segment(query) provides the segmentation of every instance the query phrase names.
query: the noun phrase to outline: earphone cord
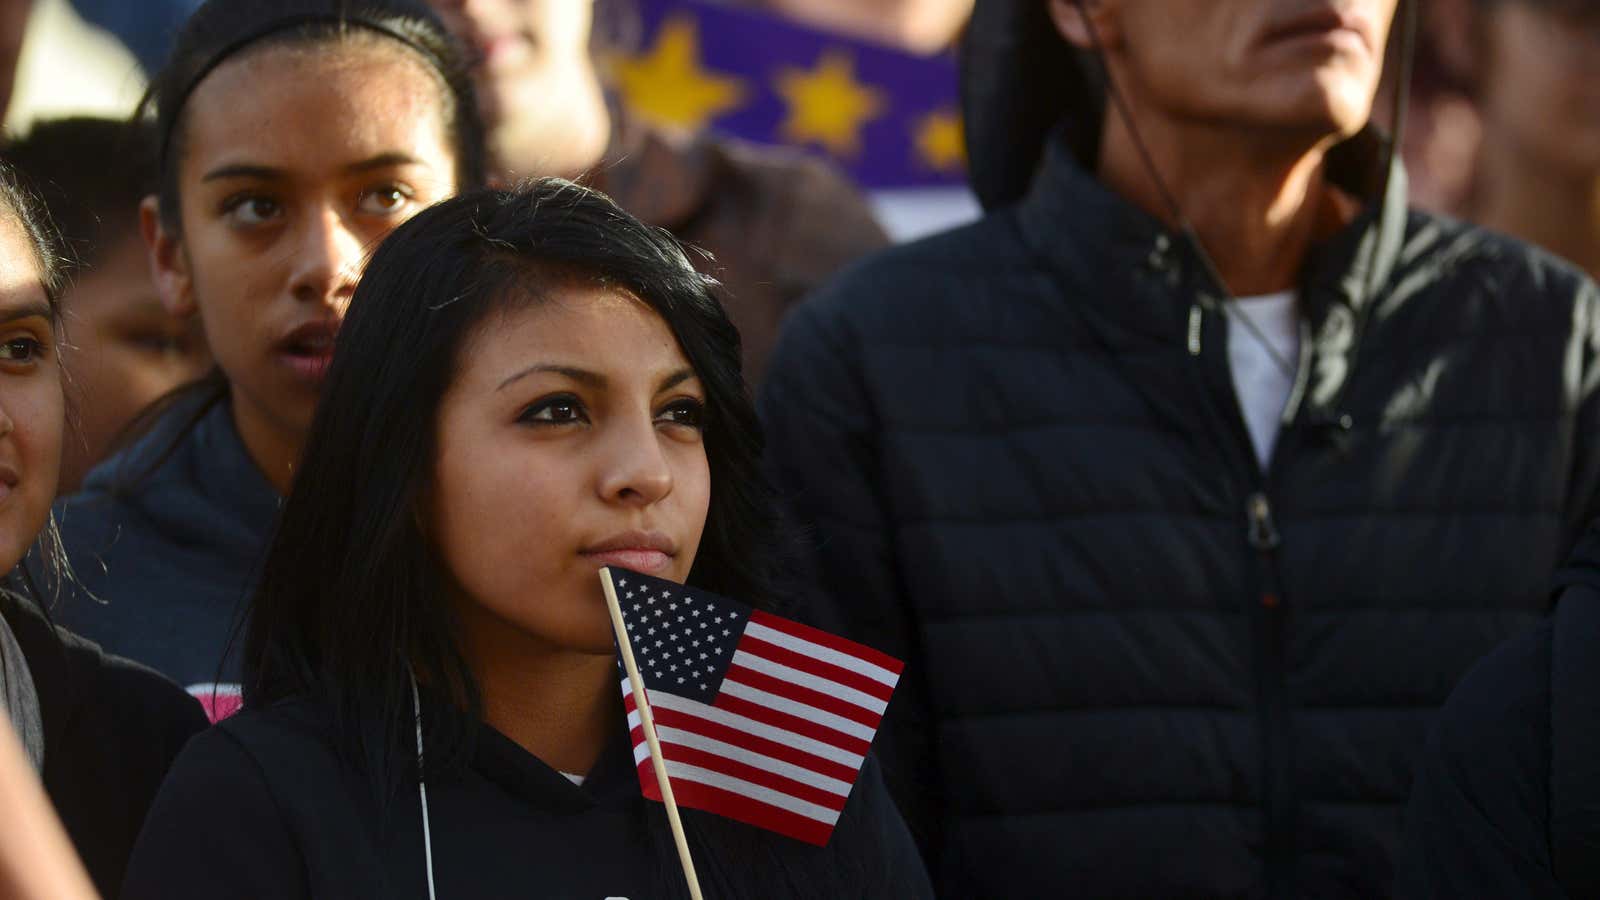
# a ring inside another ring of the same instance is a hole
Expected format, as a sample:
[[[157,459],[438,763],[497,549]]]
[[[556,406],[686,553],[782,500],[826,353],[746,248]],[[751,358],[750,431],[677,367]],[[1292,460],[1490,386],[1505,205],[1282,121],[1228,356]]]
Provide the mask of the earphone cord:
[[[428,803],[425,780],[422,717],[418,687],[414,674],[408,669],[408,673],[414,712],[419,795],[428,891],[429,900],[436,900],[435,890]]]

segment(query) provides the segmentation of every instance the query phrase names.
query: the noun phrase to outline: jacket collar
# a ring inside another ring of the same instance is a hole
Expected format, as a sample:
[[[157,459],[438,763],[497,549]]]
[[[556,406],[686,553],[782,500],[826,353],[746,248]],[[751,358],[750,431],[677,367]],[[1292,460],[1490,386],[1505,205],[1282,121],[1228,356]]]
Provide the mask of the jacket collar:
[[[1199,263],[1178,233],[1104,186],[1073,156],[1071,132],[1061,127],[1051,139],[1040,172],[1014,214],[1024,242],[1052,268],[1068,276],[1067,284],[1089,288],[1071,301],[1088,304],[1115,323],[1151,338],[1182,341],[1195,288],[1217,299],[1200,274]],[[1391,160],[1385,170],[1386,140],[1371,127],[1330,151],[1328,163],[1331,180],[1355,196],[1377,197],[1342,231],[1312,249],[1301,272],[1301,307],[1315,334],[1321,334],[1332,310],[1343,306],[1353,325],[1382,291],[1399,258],[1406,225],[1406,178],[1399,159]]]

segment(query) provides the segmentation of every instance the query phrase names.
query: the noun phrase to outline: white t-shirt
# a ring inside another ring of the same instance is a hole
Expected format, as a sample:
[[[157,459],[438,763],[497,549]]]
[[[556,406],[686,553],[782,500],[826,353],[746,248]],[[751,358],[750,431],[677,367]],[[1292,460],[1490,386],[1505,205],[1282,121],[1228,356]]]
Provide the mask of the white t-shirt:
[[[1228,318],[1228,355],[1236,393],[1258,459],[1263,467],[1267,465],[1281,425],[1282,415],[1293,388],[1293,371],[1286,371],[1238,317],[1246,316],[1271,346],[1273,351],[1292,366],[1297,365],[1299,354],[1299,331],[1295,292],[1288,291],[1275,294],[1237,298]]]

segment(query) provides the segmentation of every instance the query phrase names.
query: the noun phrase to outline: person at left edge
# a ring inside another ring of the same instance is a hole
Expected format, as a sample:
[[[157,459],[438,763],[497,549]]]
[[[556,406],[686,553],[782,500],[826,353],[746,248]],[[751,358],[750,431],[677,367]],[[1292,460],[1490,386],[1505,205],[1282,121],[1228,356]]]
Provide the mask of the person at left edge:
[[[159,292],[169,311],[199,319],[217,366],[212,375],[147,410],[131,444],[91,471],[82,490],[57,506],[65,546],[84,587],[56,601],[60,620],[109,649],[152,666],[213,703],[213,716],[236,704],[236,691],[207,689],[207,682],[237,682],[237,664],[224,658],[309,424],[335,337],[363,258],[386,234],[418,209],[483,180],[483,139],[467,78],[451,38],[426,6],[414,0],[211,0],[192,15],[148,98],[158,150],[159,193],[144,200],[141,222]]]
[[[662,806],[642,795],[621,695],[612,629],[597,573],[611,565],[770,606],[782,544],[771,491],[758,472],[761,436],[741,373],[738,337],[706,279],[666,233],[643,225],[596,191],[551,178],[513,193],[475,192],[434,206],[398,229],[377,251],[357,289],[302,461],[253,601],[245,647],[245,709],[187,746],[157,800],[135,850],[123,897],[430,897],[477,897],[675,897],[687,893]],[[911,838],[870,755],[824,848],[693,809],[682,813],[705,897],[925,897],[931,890]],[[415,776],[423,736],[426,802]],[[420,732],[413,703],[421,683]]]
[[[0,166],[0,570],[14,575],[0,591],[0,716],[9,721],[99,891],[115,890],[145,813],[172,760],[187,739],[206,725],[200,706],[175,685],[146,668],[102,652],[96,645],[52,625],[32,581],[19,576],[17,565],[36,536],[52,548],[51,565],[64,567],[48,512],[55,493],[66,414],[61,357],[63,280],[57,238],[17,186],[11,169]],[[6,807],[5,828],[15,828],[20,811]]]

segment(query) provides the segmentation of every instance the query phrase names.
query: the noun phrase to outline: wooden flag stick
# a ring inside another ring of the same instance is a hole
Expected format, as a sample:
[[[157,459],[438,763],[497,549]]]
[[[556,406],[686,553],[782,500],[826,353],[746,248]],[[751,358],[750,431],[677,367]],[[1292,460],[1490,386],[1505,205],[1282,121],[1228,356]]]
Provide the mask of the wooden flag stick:
[[[659,785],[684,874],[693,900],[703,899],[679,813],[672,790],[643,682],[638,670],[609,567],[600,568],[599,574],[614,630],[649,749],[655,774]]]

